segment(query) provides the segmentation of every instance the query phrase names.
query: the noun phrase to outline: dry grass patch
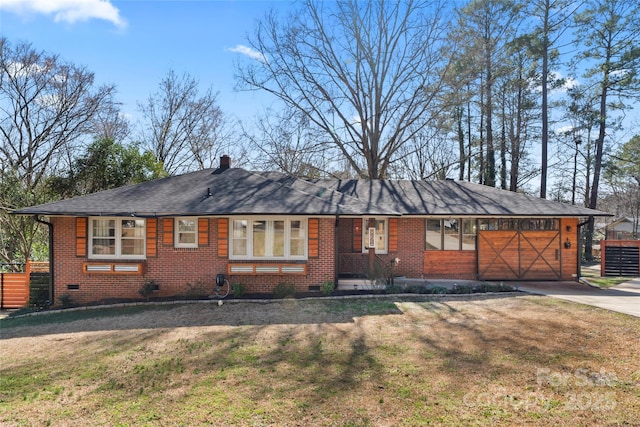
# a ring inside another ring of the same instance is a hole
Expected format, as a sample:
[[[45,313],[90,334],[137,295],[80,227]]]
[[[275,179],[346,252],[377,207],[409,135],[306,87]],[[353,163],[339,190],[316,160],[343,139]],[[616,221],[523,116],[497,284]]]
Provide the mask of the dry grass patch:
[[[447,297],[433,302],[390,297],[382,299],[300,301],[290,300],[259,304],[188,304],[149,309],[96,310],[81,313],[40,316],[48,321],[2,320],[0,347],[0,425],[334,425],[338,426],[433,425],[637,425],[640,414],[640,319],[543,297],[509,297],[462,300]]]

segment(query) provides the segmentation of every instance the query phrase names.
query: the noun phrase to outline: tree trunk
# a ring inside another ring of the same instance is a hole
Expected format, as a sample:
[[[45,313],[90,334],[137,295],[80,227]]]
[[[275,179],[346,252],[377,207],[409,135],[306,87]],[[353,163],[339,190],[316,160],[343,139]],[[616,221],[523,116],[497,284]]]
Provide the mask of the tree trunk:
[[[481,184],[485,184],[485,138],[485,126],[484,124],[485,118],[484,97],[485,91],[482,89],[480,91],[480,106],[479,141],[479,163],[478,174],[479,172],[478,182]],[[481,88],[483,88],[485,83],[481,82]]]
[[[507,188],[507,174],[506,143],[506,117],[505,106],[506,102],[505,98],[506,94],[503,94],[502,105],[501,129],[500,142],[500,152],[501,168],[500,172],[501,184],[501,189],[506,190]]]
[[[597,209],[597,202],[600,174],[602,166],[603,149],[606,130],[607,98],[607,92],[609,84],[609,59],[608,57],[605,66],[604,76],[600,98],[599,127],[599,133],[596,142],[596,153],[594,161],[594,171],[589,204],[589,208],[593,209]],[[590,261],[593,259],[593,246],[594,222],[594,218],[590,217],[587,230],[587,234],[585,244],[585,258]]]
[[[522,86],[519,86],[517,95],[516,122],[514,132],[512,124],[511,139],[511,151],[512,151],[510,183],[510,191],[516,192],[518,188],[519,171],[521,154],[520,139],[522,132],[523,113],[522,109],[523,101],[523,93]]]
[[[470,99],[467,103],[467,128],[468,150],[467,175],[467,181],[471,182],[472,158],[472,136],[471,129],[472,131],[471,114],[471,102]]]
[[[456,121],[458,141],[459,151],[459,180],[464,180],[465,165],[466,161],[465,148],[465,142],[463,124],[463,106],[456,108]]]
[[[495,187],[496,180],[495,165],[495,150],[493,138],[492,119],[492,73],[489,67],[491,66],[491,61],[488,59],[487,64],[486,100],[486,119],[487,123],[486,128],[486,160],[485,165],[486,167],[485,180],[484,184],[488,186]]]
[[[548,153],[548,99],[547,101],[548,77],[549,35],[549,8],[548,3],[544,10],[542,58],[542,74],[541,78],[542,82],[542,128],[541,151],[541,175],[540,198],[546,199],[547,185]]]

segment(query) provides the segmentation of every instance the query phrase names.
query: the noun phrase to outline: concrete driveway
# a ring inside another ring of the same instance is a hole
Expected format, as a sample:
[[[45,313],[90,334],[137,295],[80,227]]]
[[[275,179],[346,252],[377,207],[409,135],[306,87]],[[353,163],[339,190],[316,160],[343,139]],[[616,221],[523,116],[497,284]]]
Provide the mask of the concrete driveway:
[[[622,284],[606,289],[602,289],[577,282],[516,282],[510,283],[511,286],[516,287],[520,290],[534,294],[544,295],[552,297],[566,300],[640,317],[640,278],[636,278]]]

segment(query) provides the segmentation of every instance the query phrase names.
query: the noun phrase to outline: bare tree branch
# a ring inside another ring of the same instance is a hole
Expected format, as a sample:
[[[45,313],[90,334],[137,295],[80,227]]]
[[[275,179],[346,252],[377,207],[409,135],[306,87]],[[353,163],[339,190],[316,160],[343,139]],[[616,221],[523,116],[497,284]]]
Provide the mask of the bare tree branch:
[[[94,87],[94,75],[84,68],[65,62],[57,56],[34,50],[29,43],[20,43],[13,45],[5,38],[0,38],[0,163],[2,167],[0,175],[0,259],[7,261],[24,260],[30,257],[34,242],[39,232],[33,219],[8,215],[11,210],[47,201],[47,194],[43,189],[44,181],[58,169],[60,161],[68,161],[67,157],[79,140],[91,133],[94,118],[102,111],[112,105],[113,86]]]
[[[181,173],[198,168],[210,167],[213,159],[224,143],[230,144],[230,130],[225,127],[228,123],[217,103],[217,94],[210,88],[200,95],[198,81],[188,74],[179,76],[171,69],[165,78],[160,82],[158,91],[150,95],[146,102],[138,105],[146,120],[143,137],[145,147],[154,153],[158,161],[162,162],[166,172],[170,174]]]
[[[282,21],[273,12],[260,22],[254,38],[249,43],[264,59],[237,67],[238,86],[243,89],[267,91],[290,107],[304,114],[310,123],[328,136],[329,144],[338,151],[362,177],[386,178],[399,148],[429,123],[430,116],[439,106],[436,96],[447,68],[446,60],[439,49],[443,46],[445,24],[441,19],[442,6],[436,1],[374,2],[341,1],[336,4],[306,0],[301,10]]]

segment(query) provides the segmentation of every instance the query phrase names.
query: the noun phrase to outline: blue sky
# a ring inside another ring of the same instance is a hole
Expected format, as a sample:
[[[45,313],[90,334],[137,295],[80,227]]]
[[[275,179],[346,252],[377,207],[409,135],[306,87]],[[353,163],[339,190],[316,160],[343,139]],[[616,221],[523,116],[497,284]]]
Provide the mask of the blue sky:
[[[95,74],[98,83],[114,83],[118,89],[117,100],[121,102],[123,113],[134,121],[138,117],[137,102],[142,102],[157,89],[160,81],[172,69],[179,74],[186,72],[199,80],[201,90],[211,87],[219,93],[218,102],[223,111],[250,126],[256,114],[269,104],[270,99],[263,93],[234,92],[234,61],[241,60],[246,53],[247,36],[253,34],[256,22],[272,8],[285,15],[292,9],[292,1],[285,0],[0,0],[0,34],[14,43],[20,40],[31,42],[35,49],[59,54],[62,58],[75,64],[85,66]],[[630,110],[626,119],[630,129],[638,128],[638,111]]]
[[[172,69],[179,74],[186,72],[199,80],[201,91],[210,86],[219,93],[218,102],[223,111],[244,121],[250,121],[266,102],[264,95],[234,92],[234,61],[241,59],[240,47],[246,46],[247,35],[253,33],[255,22],[273,7],[285,14],[291,6],[289,1],[209,0],[126,0],[122,1],[92,0],[0,0],[0,34],[13,43],[21,40],[30,42],[35,49],[58,54],[67,61],[86,67],[95,74],[98,83],[113,83],[118,87],[117,99],[123,103],[122,110],[129,117],[134,118],[138,115],[136,102],[143,101],[156,90],[161,79]]]

